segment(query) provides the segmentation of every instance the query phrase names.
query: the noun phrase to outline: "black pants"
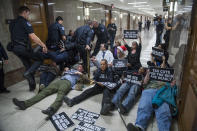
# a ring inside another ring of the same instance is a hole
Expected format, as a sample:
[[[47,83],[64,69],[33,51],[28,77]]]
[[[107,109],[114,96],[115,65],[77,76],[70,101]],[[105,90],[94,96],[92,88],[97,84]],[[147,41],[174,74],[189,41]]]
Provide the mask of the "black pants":
[[[107,88],[105,88],[103,92],[102,106],[102,108],[104,104],[112,104],[112,102],[111,101],[116,91],[114,88],[114,90],[110,90]]]
[[[4,73],[3,68],[4,67],[0,68],[0,89],[1,91],[5,89],[4,84]]]
[[[155,43],[156,48],[160,43],[161,45],[161,38],[162,32],[156,32],[156,45]]]
[[[36,73],[35,72],[39,67],[42,63],[43,59],[42,57],[42,53],[40,52],[38,52],[34,53],[33,51],[29,50],[27,50],[27,48],[21,45],[15,45],[13,49],[14,54],[19,57],[19,58],[22,62],[25,67],[27,73],[28,72],[32,74]],[[33,64],[32,61],[32,60],[34,60]]]
[[[81,58],[83,61],[83,67],[85,72],[87,72],[87,63],[88,65],[87,60],[87,50],[84,48],[87,46],[83,45],[79,45],[78,43],[77,47],[79,48],[77,48]]]
[[[94,49],[94,51],[92,55],[92,56],[96,56],[98,53],[100,49],[101,41],[99,40],[97,40],[96,45]]]

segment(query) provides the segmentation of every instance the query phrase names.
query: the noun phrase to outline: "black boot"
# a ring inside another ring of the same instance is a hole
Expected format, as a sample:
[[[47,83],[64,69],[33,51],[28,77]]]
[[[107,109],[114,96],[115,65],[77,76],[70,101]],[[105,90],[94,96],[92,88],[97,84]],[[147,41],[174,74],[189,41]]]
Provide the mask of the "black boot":
[[[36,87],[36,83],[34,77],[30,72],[26,71],[23,76],[28,80],[29,85],[29,89],[30,91],[34,91]]]
[[[120,113],[123,114],[127,113],[127,111],[125,107],[120,103],[118,105],[119,110],[120,108]]]
[[[107,103],[104,103],[104,104],[100,112],[101,115],[106,115],[110,112],[111,108],[111,104]]]
[[[53,116],[55,114],[55,110],[51,107],[47,108],[46,110],[42,110],[42,113],[48,115],[49,116]]]
[[[127,131],[141,131],[141,129],[140,128],[136,126],[131,123],[130,122],[127,126]]]
[[[4,88],[0,90],[0,93],[10,93],[9,89],[8,91],[7,88]]]
[[[70,107],[72,107],[74,104],[75,103],[71,100],[73,99],[71,99],[66,96],[64,98],[64,102]]]
[[[25,106],[25,102],[23,101],[19,101],[18,99],[14,98],[12,100],[14,104],[20,108],[20,110],[24,110],[28,107]]]

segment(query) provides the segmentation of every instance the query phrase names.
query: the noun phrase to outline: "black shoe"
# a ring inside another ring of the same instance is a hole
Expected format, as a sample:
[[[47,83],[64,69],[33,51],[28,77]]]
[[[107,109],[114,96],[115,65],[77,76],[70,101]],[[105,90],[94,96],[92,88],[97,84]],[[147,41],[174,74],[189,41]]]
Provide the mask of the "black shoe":
[[[127,113],[127,111],[125,107],[120,103],[118,105],[119,110],[120,108],[120,113],[123,114]]]
[[[34,91],[36,88],[36,83],[30,84],[29,82],[29,91]]]
[[[22,110],[24,110],[28,107],[25,106],[25,102],[23,101],[19,101],[18,99],[14,98],[12,100],[14,104],[20,108]]]
[[[36,82],[35,81],[30,72],[26,71],[28,72],[25,72],[23,76],[27,79],[30,84],[32,85]]]
[[[72,100],[66,96],[64,98],[64,102],[70,107],[72,107],[74,104]]]
[[[5,88],[1,90],[0,89],[0,93],[10,93],[10,91]]]
[[[101,115],[106,115],[110,112],[111,108],[111,104],[107,104],[105,103],[102,108],[100,112]]]
[[[53,116],[55,113],[54,109],[51,107],[50,107],[45,110],[40,111],[44,114],[48,115],[49,116]]]
[[[131,123],[130,122],[127,126],[127,131],[141,131],[141,129],[140,128],[136,126]]]

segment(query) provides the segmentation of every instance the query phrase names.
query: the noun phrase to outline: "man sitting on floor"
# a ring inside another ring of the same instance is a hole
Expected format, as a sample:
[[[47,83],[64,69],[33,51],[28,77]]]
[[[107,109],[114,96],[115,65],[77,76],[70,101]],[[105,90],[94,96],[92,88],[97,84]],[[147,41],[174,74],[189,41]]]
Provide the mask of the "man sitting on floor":
[[[77,70],[73,69],[69,70],[68,68],[65,68],[65,71],[62,76],[61,79],[51,83],[48,87],[43,89],[40,93],[33,97],[25,101],[19,101],[18,99],[14,98],[13,99],[13,103],[17,106],[22,110],[24,110],[29,107],[35,104],[46,97],[53,94],[57,92],[57,97],[55,101],[48,109],[44,110],[42,110],[42,113],[47,114],[45,115],[51,116],[57,111],[62,104],[63,99],[64,95],[68,93],[71,89],[82,90],[78,88],[80,88],[81,84],[85,84],[90,82],[89,81],[88,78],[84,75],[82,74],[83,70],[83,68],[82,64],[79,64]]]

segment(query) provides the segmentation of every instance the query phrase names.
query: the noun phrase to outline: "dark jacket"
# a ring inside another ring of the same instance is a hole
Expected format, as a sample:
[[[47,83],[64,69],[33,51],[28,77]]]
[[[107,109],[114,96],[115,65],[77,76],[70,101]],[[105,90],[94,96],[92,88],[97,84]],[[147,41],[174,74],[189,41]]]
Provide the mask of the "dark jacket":
[[[117,52],[117,46],[114,46],[112,50],[112,52],[114,59],[118,59]]]
[[[93,37],[94,33],[93,29],[91,29],[89,25],[85,25],[83,26],[82,26],[76,29],[75,33],[74,31],[74,36],[72,38],[72,42],[74,42],[74,40],[77,44],[84,45],[90,45],[90,43]]]
[[[98,40],[96,40],[101,42],[99,43],[107,43],[109,39],[109,34],[106,28],[103,24],[99,24],[98,28],[94,28],[94,32],[96,36],[97,35]]]
[[[164,23],[162,21],[158,21],[157,25],[156,26],[156,32],[161,34],[163,31],[164,27]]]
[[[8,60],[8,56],[4,48],[0,42],[0,61],[7,60]]]
[[[117,30],[117,25],[116,27],[115,23],[111,23],[113,24],[108,24],[107,29],[109,34],[111,35],[115,35]]]
[[[107,68],[105,72],[102,72],[101,69],[97,69],[95,73],[94,74],[94,78],[93,79],[98,82],[113,82],[114,81],[113,78],[113,73],[111,69],[112,68]]]

